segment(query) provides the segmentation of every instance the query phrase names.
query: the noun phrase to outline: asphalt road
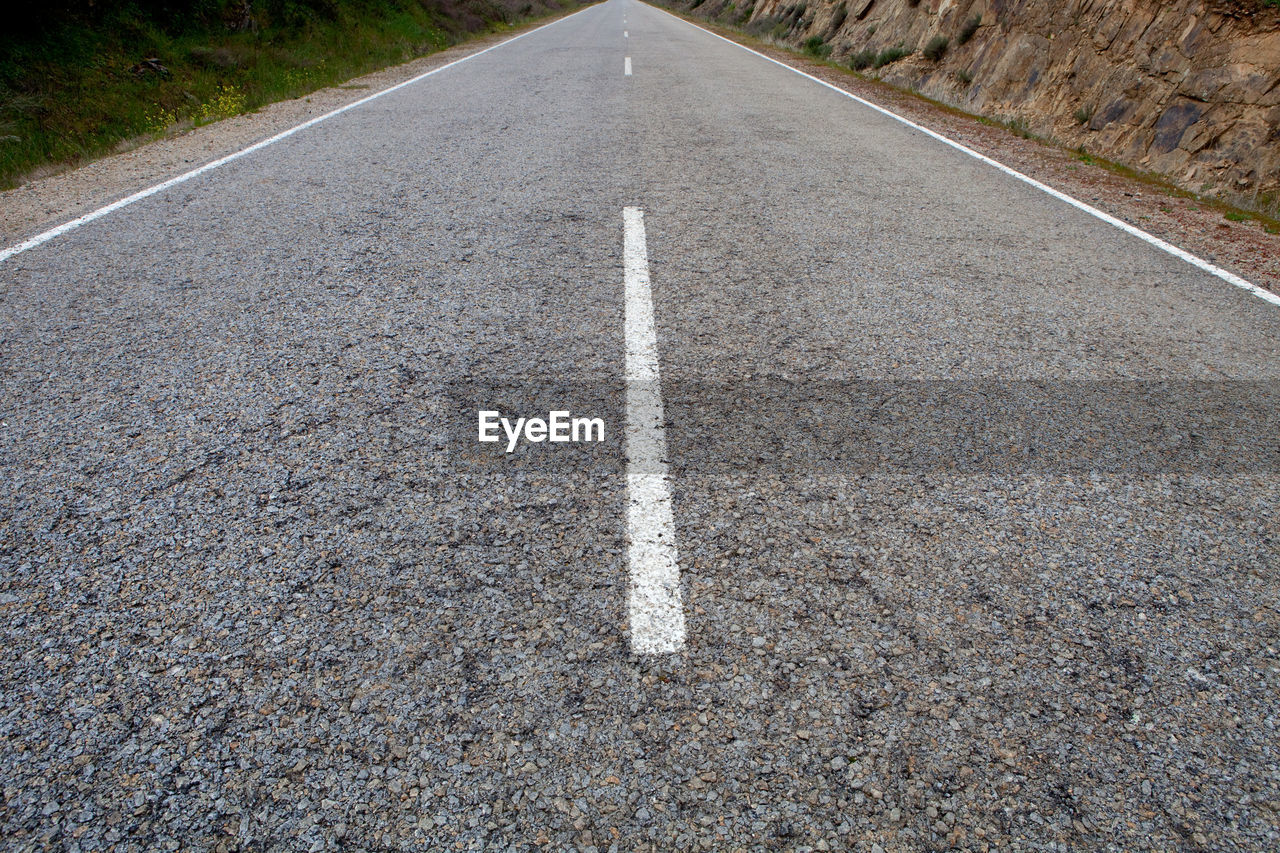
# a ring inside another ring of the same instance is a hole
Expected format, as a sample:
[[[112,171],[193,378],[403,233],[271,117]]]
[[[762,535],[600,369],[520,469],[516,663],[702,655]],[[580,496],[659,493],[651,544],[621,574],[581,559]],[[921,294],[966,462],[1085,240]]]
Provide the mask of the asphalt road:
[[[59,236],[0,264],[0,837],[10,850],[564,850],[1270,850],[1280,846],[1280,611],[1277,546],[1280,309],[831,90],[632,0],[609,0]],[[664,483],[678,552],[680,650],[650,655],[631,646],[636,540],[635,473]],[[479,410],[532,418],[559,409],[604,420],[604,442],[506,446],[476,440]],[[634,379],[631,264],[624,265],[624,208],[642,210],[659,381]],[[635,390],[642,385],[666,412],[637,459]]]

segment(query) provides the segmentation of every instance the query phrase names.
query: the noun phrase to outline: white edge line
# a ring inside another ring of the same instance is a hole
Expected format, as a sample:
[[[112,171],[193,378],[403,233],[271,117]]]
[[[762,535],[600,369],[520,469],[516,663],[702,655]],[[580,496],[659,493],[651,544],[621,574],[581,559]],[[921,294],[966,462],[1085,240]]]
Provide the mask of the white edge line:
[[[486,48],[458,59],[318,116],[261,141],[158,184],[135,193],[0,251],[0,264],[6,260],[122,208],[203,174],[273,144],[305,129],[464,62],[555,25],[596,7],[592,5]]]
[[[624,60],[624,76],[632,76],[632,66],[631,59],[628,55]]]
[[[830,83],[657,7],[651,7],[683,23],[786,69],[834,91],[989,165],[1070,205],[1136,237],[1272,304],[1280,305],[1280,295],[1260,287],[1231,272],[1215,265],[1147,232],[999,162],[960,143]]]

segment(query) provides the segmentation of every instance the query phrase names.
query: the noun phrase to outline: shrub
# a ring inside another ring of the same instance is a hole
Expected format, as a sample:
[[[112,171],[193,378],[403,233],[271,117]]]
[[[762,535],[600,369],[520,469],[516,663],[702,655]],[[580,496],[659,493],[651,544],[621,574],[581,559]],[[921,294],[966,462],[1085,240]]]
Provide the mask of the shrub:
[[[875,51],[871,50],[863,50],[855,53],[850,56],[848,61],[851,68],[860,71],[869,67],[875,63],[877,57]]]
[[[244,111],[245,105],[245,98],[243,93],[235,86],[228,84],[222,84],[211,100],[201,105],[194,116],[196,123],[201,124],[235,116]]]
[[[878,69],[897,61],[910,55],[913,51],[907,50],[901,46],[896,46],[883,51],[875,57],[874,66]]]
[[[827,45],[822,37],[814,35],[809,37],[804,41],[803,46],[804,51],[811,56],[818,58],[825,58],[831,53],[832,47]]]
[[[747,33],[758,38],[763,36],[768,32],[781,24],[778,18],[771,16],[765,16],[750,22],[744,27]]]
[[[846,4],[842,1],[833,16],[829,31],[833,36],[843,25],[848,15]]]
[[[1092,108],[1084,106],[1082,106],[1075,111],[1074,116],[1077,122],[1082,125],[1087,125],[1092,119],[1094,112]]]
[[[956,72],[955,76],[963,86],[969,86],[974,79],[972,74],[968,71],[963,69]]]
[[[928,59],[935,62],[939,61],[946,52],[950,42],[948,38],[941,35],[936,35],[928,42],[923,50],[923,55]]]
[[[149,133],[156,134],[162,134],[179,122],[179,117],[175,110],[167,110],[162,107],[146,110],[146,128]]]
[[[977,15],[967,21],[962,28],[957,38],[958,45],[964,45],[971,39],[981,25],[981,16]]]

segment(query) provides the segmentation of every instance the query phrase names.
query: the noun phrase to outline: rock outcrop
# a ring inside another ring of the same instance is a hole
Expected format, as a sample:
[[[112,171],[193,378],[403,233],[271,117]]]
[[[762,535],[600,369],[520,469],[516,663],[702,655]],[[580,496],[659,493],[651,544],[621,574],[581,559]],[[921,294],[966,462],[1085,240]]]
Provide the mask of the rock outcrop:
[[[973,112],[1014,122],[1034,133],[1145,170],[1160,173],[1188,189],[1252,201],[1256,206],[1274,207],[1280,192],[1280,11],[1267,0],[883,0],[761,0],[745,8],[723,0],[707,0],[693,9],[698,14],[740,24],[755,34],[775,37],[859,66],[890,82]],[[894,47],[912,51],[907,57],[875,67]]]

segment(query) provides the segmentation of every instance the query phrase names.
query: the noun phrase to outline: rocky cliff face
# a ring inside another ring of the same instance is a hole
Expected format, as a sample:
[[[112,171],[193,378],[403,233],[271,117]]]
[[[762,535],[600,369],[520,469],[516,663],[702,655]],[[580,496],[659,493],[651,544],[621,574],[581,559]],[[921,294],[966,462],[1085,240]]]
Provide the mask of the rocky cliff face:
[[[1023,124],[1032,132],[1146,170],[1158,172],[1189,189],[1229,195],[1269,208],[1280,194],[1280,11],[1265,0],[830,0],[759,0],[747,9],[726,0],[705,0],[694,12],[746,25],[748,31],[808,47],[900,85],[970,111]],[[904,58],[883,63],[895,48],[913,51]]]

